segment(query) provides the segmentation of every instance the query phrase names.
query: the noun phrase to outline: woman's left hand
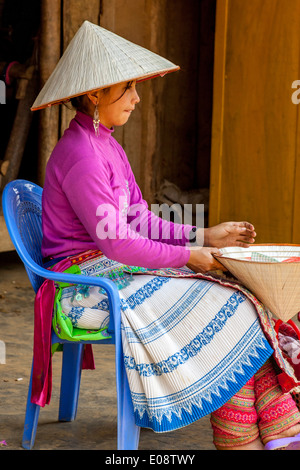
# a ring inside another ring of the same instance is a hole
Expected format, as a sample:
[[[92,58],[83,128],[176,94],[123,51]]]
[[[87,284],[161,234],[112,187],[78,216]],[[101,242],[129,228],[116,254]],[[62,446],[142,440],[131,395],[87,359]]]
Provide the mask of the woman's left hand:
[[[249,247],[249,245],[255,242],[256,233],[253,225],[248,222],[224,222],[212,227],[204,229],[204,246],[208,246],[212,247],[221,248],[230,246]],[[199,229],[202,233],[203,235],[203,230]],[[201,236],[201,233],[198,234]]]

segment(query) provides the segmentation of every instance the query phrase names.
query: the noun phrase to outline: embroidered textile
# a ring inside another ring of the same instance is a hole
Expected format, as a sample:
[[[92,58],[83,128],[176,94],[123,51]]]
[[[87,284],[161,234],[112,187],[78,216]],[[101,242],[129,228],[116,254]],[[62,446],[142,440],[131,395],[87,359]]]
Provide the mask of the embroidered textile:
[[[217,447],[230,447],[244,445],[253,441],[260,436],[263,442],[268,437],[274,436],[286,430],[300,422],[300,414],[295,403],[290,394],[284,394],[279,385],[271,360],[268,360],[251,379],[247,382],[245,386],[224,405],[219,409],[213,412],[211,416],[211,422],[214,434],[214,442]]]
[[[129,281],[119,286],[122,322],[122,336],[125,364],[135,411],[136,423],[143,427],[149,427],[158,432],[164,432],[184,426],[210,413],[224,404],[245,384],[264,363],[273,352],[262,331],[256,309],[243,292],[211,281],[204,276],[195,275],[188,270],[166,270],[155,272],[122,266],[123,276]],[[62,289],[61,302],[62,310],[77,327],[102,328],[108,324],[109,310],[107,297],[101,290],[91,287],[76,298],[75,285]],[[108,275],[110,269],[118,270],[121,266],[103,256],[79,263],[81,273],[85,275]]]

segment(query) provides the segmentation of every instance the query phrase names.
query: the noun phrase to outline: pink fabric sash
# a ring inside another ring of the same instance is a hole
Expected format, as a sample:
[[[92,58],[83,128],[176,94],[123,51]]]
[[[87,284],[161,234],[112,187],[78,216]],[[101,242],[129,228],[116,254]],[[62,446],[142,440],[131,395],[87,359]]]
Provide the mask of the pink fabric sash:
[[[50,403],[52,388],[52,361],[51,344],[52,316],[55,294],[55,285],[53,281],[49,280],[45,280],[36,295],[34,307],[34,335],[33,358],[32,385],[31,402],[43,407]],[[95,369],[94,359],[91,344],[85,344],[82,369]],[[70,259],[66,258],[55,265],[51,269],[57,272],[62,272],[72,265]]]

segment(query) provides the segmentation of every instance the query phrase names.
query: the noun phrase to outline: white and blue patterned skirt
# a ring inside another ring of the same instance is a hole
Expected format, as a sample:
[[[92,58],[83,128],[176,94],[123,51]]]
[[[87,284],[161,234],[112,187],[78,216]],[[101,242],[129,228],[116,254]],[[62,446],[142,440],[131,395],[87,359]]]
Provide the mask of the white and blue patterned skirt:
[[[122,336],[126,370],[131,391],[137,425],[150,428],[157,432],[169,431],[185,426],[210,413],[224,404],[245,384],[274,352],[267,341],[261,328],[256,309],[250,300],[240,291],[205,279],[159,276],[145,274],[124,274],[120,291],[122,324]],[[75,327],[87,329],[100,329],[109,324],[109,307],[107,297],[103,291],[96,287],[85,288],[81,291],[73,286],[63,289],[61,304],[64,313],[68,315]],[[81,273],[87,275],[107,275],[121,265],[102,256],[80,264]]]

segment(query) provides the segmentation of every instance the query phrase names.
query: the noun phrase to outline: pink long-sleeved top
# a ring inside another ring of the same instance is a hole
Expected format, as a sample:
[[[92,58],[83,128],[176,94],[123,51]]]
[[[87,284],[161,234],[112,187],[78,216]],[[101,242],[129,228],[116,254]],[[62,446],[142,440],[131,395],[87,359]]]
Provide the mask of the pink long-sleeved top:
[[[125,152],[112,135],[113,130],[100,125],[100,135],[96,138],[92,118],[84,113],[78,112],[53,151],[47,165],[42,201],[43,208],[42,223],[43,232],[42,253],[43,257],[59,257],[77,254],[89,249],[99,249],[109,258],[125,264],[149,268],[185,266],[189,258],[190,252],[186,246],[189,240],[189,234],[193,227],[189,225],[175,224],[162,219],[151,212],[138,187]]]

